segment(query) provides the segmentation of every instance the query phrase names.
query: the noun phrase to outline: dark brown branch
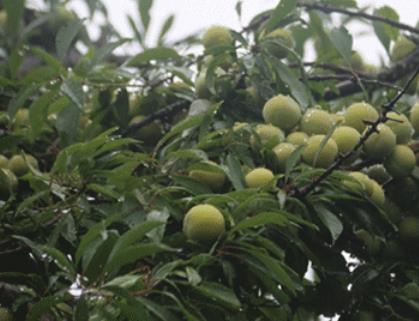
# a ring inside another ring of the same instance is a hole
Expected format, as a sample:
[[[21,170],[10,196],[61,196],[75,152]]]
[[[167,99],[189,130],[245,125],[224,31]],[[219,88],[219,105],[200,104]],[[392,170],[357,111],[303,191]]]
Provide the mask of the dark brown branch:
[[[329,75],[317,75],[309,76],[306,78],[310,81],[319,81],[340,80],[344,80],[351,81],[356,84],[357,80],[353,75],[347,74],[331,74]],[[391,83],[370,78],[365,78],[359,75],[359,80],[366,84],[371,85],[379,86],[382,87],[386,87],[398,90],[402,89],[403,88],[399,86]]]
[[[308,185],[301,189],[295,188],[290,193],[291,196],[304,197],[313,191],[318,186],[336,170],[340,168],[342,164],[356,154],[358,150],[362,147],[365,142],[370,136],[378,131],[378,125],[387,121],[388,119],[387,114],[393,109],[396,104],[406,92],[416,77],[419,73],[419,67],[417,67],[415,72],[410,78],[401,91],[391,100],[387,103],[382,106],[381,114],[376,121],[370,123],[369,127],[361,137],[359,141],[352,150],[344,154],[340,154],[333,164],[328,167],[322,174],[315,179]]]
[[[349,16],[360,17],[373,21],[378,21],[389,25],[399,29],[408,31],[419,35],[419,29],[397,21],[380,16],[374,15],[359,11],[355,11],[323,4],[311,1],[299,1],[297,6],[302,7],[308,10],[316,10],[321,11],[327,13],[339,13],[344,14]]]

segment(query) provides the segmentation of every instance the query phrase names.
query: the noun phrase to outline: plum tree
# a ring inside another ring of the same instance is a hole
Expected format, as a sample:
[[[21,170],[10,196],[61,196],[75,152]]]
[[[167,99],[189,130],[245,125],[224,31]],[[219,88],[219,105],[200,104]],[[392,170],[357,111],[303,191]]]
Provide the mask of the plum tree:
[[[355,129],[351,127],[347,126],[342,126],[335,129],[331,136],[337,144],[339,152],[342,153],[347,153],[353,149],[359,141],[361,136],[359,132]]]
[[[251,188],[257,188],[262,187],[273,181],[274,177],[274,175],[271,170],[262,167],[251,170],[245,177],[245,181],[247,186]]]
[[[270,124],[258,124],[256,127],[255,131],[262,145],[274,146],[284,141],[285,137],[284,134],[281,129],[277,127]],[[254,147],[256,143],[256,138],[252,136],[251,141],[251,143]]]
[[[399,114],[395,112],[388,112],[387,117],[391,120],[389,120],[384,124],[386,125],[392,129],[396,136],[397,144],[407,144],[412,138],[413,132],[413,128],[410,122],[406,116],[402,114]]]
[[[211,205],[207,204],[201,204],[193,207],[187,212],[183,220],[183,231],[188,239],[198,242],[206,243],[210,243],[216,240],[220,235],[224,233],[225,229],[225,221],[224,217],[220,211],[215,207]]]
[[[275,154],[277,158],[278,167],[281,172],[285,172],[286,166],[287,161],[292,154],[296,149],[296,146],[290,143],[282,143],[274,147],[273,151]]]
[[[265,104],[263,108],[263,117],[267,123],[270,123],[276,126],[285,131],[287,131],[293,128],[297,125],[301,118],[301,111],[300,107],[296,101],[292,98],[288,96],[278,95],[268,100]]]
[[[224,184],[225,182],[226,177],[224,173],[221,169],[216,170],[215,171],[214,166],[211,166],[211,170],[207,169],[192,169],[189,173],[189,177],[193,178],[209,186],[211,189],[216,190],[220,189]],[[218,165],[214,162],[208,160],[207,164],[211,165]]]
[[[399,178],[407,176],[411,174],[415,167],[416,163],[416,158],[414,153],[411,148],[405,145],[397,145],[387,159],[385,160],[384,165],[387,171],[391,176],[395,178]]]
[[[333,126],[333,121],[328,112],[319,109],[311,108],[306,111],[301,119],[300,128],[302,131],[309,135],[320,134],[327,134]]]
[[[310,165],[316,167],[325,168],[331,165],[337,156],[338,154],[338,148],[336,142],[332,138],[328,138],[325,142],[326,137],[325,135],[314,135],[309,138],[305,147],[303,151],[302,157],[305,162]]]
[[[307,142],[309,137],[306,133],[299,131],[298,131],[290,133],[286,138],[286,141],[297,146],[302,146],[306,145]]]
[[[364,102],[354,103],[348,107],[344,115],[345,119],[344,125],[355,128],[358,132],[362,133],[367,126],[366,122],[371,122],[375,121],[378,117],[378,113],[373,106]]]
[[[223,26],[220,26],[216,25],[211,27],[206,30],[202,37],[202,42],[206,50],[208,50],[230,46],[233,44],[233,39],[232,37],[229,29]]]
[[[416,243],[419,239],[419,218],[411,216],[403,218],[399,225],[399,232],[401,240],[402,240],[407,243],[415,242]]]
[[[391,57],[393,61],[398,61],[403,59],[409,55],[416,47],[416,44],[405,36],[400,36],[394,43],[394,44],[391,50]]]
[[[368,158],[379,160],[382,160],[388,156],[392,153],[396,145],[396,136],[391,129],[387,126],[383,124],[379,124],[377,128],[378,133],[374,133],[365,141],[363,149]]]
[[[8,163],[8,167],[17,177],[22,176],[26,174],[30,169],[29,165],[36,169],[38,168],[38,161],[31,155],[28,154],[24,156],[22,155],[15,155],[10,158]]]
[[[265,46],[268,51],[277,58],[280,59],[287,57],[288,53],[287,48],[293,48],[294,44],[294,41],[291,33],[288,29],[278,28],[269,33],[263,38],[265,41]]]
[[[410,111],[410,121],[416,133],[419,133],[419,103],[417,103],[413,105]]]

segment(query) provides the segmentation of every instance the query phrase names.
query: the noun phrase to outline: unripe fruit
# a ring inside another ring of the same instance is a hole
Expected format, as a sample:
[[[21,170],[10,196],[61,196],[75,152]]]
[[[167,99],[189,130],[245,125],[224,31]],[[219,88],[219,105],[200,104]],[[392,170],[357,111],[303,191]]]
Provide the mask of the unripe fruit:
[[[409,243],[410,242],[415,242],[419,241],[419,218],[415,217],[406,217],[400,222],[399,226],[399,230],[400,238],[404,241]]]
[[[210,168],[215,170],[198,169],[194,169],[189,172],[189,177],[193,178],[209,186],[211,189],[216,190],[220,188],[224,185],[226,177],[224,173],[221,169],[216,170],[214,169],[216,168],[212,167]],[[217,164],[211,161],[208,161],[207,164],[211,165],[215,165]]]
[[[134,137],[142,141],[146,144],[148,145],[152,145],[154,144],[159,140],[162,135],[162,129],[159,123],[158,123],[154,121],[147,125],[141,128],[135,133]],[[141,122],[144,118],[144,116],[140,115],[135,117],[130,121],[130,125],[132,125]]]
[[[388,120],[385,124],[390,127],[395,134],[396,136],[397,144],[406,144],[411,140],[413,133],[413,128],[407,117],[405,115],[394,113],[396,112],[390,112],[386,115],[388,116],[390,120]]]
[[[26,174],[30,169],[29,165],[31,165],[34,169],[38,168],[38,162],[33,156],[29,155],[25,155],[25,157],[21,155],[15,155],[10,158],[10,159],[8,163],[8,167],[17,177],[22,176]]]
[[[233,39],[229,29],[223,26],[212,26],[206,30],[202,38],[202,42],[206,50],[215,48],[220,47],[228,46],[233,44]]]
[[[379,116],[377,111],[370,105],[364,102],[359,103],[355,103],[348,107],[345,114],[345,125],[355,128],[358,132],[362,133],[368,125],[364,121],[374,122]]]
[[[273,151],[275,153],[277,160],[278,167],[281,172],[284,172],[286,168],[286,164],[288,159],[296,149],[296,146],[290,143],[281,143],[274,148]]]
[[[405,145],[397,145],[392,152],[389,157],[385,160],[384,165],[387,171],[392,177],[397,178],[405,177],[410,175],[414,169],[416,164],[416,158],[414,153],[411,148]]]
[[[210,91],[209,90],[206,85],[206,72],[205,70],[200,72],[195,81],[195,89],[196,95],[198,98],[205,99],[210,97],[211,95]]]
[[[184,218],[183,223],[183,231],[188,239],[199,242],[206,243],[210,243],[216,240],[225,230],[225,221],[223,216],[219,210],[215,207],[211,205],[201,204],[203,205],[197,205],[191,208],[187,213]]]
[[[371,180],[368,176],[361,172],[352,172],[348,174],[351,178],[355,179],[355,182],[351,180],[346,180],[342,183],[349,188],[359,192],[364,193],[369,196],[373,195],[374,187],[373,180]]]
[[[387,126],[383,124],[378,124],[377,129],[378,133],[374,133],[365,141],[363,150],[369,158],[378,160],[382,160],[386,157],[390,155],[393,151],[396,145],[396,137],[392,130]]]
[[[270,124],[260,124],[258,125],[257,125],[255,130],[262,145],[266,146],[274,146],[284,141],[285,137],[283,132],[282,131],[282,130],[277,127]],[[251,142],[252,146],[255,146],[256,141],[255,137],[252,137]]]
[[[323,140],[327,137],[324,135],[314,135],[308,139],[306,147],[305,147],[302,155],[304,162],[310,165],[315,167],[326,168],[332,164],[336,157],[338,153],[338,148],[336,143],[331,137],[324,144]]]
[[[331,137],[334,139],[338,147],[339,152],[343,154],[344,154],[352,150],[356,145],[359,141],[361,136],[359,132],[355,129],[351,127],[346,126],[342,126],[335,129]]]
[[[8,169],[0,169],[1,173],[0,174],[0,199],[7,199],[14,190],[16,190],[16,189],[18,185],[18,181],[16,177],[13,172]]]
[[[257,188],[262,187],[266,185],[271,182],[274,178],[273,172],[268,169],[264,168],[256,168],[248,173],[245,177],[245,181],[247,186],[251,188]]]
[[[14,119],[14,126],[19,127],[29,126],[30,122],[29,121],[29,110],[24,108],[22,108],[17,111],[17,112]]]
[[[300,107],[295,100],[288,96],[279,95],[268,100],[265,104],[263,110],[263,116],[265,121],[274,125],[285,131],[289,130],[293,128],[297,125],[301,118],[301,112]]]
[[[409,55],[416,47],[416,44],[409,39],[404,36],[400,36],[395,42],[393,46],[391,51],[391,55],[390,55],[393,61],[398,61],[403,59]]]
[[[327,134],[333,126],[333,121],[328,112],[318,109],[311,108],[307,110],[304,114],[301,120],[300,126],[301,130],[309,135],[320,134]]]
[[[333,124],[343,125],[345,121],[345,116],[342,114],[337,114],[334,113],[330,114],[330,116],[333,122]]]
[[[302,146],[306,145],[307,142],[309,137],[306,133],[298,131],[299,132],[293,132],[289,134],[286,138],[286,141],[297,146]]]
[[[366,172],[369,177],[374,180],[381,184],[383,184],[390,180],[392,178],[391,177],[388,173],[385,168],[382,164],[376,164],[367,168]]]
[[[0,168],[7,168],[8,166],[8,161],[7,157],[4,157],[6,156],[0,154]]]
[[[274,56],[279,59],[285,58],[288,54],[288,50],[285,48],[293,48],[294,44],[291,32],[285,29],[279,28],[265,35],[264,39],[267,40],[265,44],[266,49]]]
[[[364,69],[364,64],[363,60],[361,56],[358,52],[353,52],[351,56],[351,61],[350,59],[351,67],[356,71],[360,71]]]
[[[417,104],[413,105],[410,111],[410,121],[416,133],[419,133],[419,103],[415,103]]]
[[[383,189],[376,181],[372,180],[371,180],[373,188],[372,193],[370,197],[371,201],[380,207],[383,207],[385,203],[385,194]]]
[[[13,320],[13,316],[9,309],[1,307],[0,308],[0,321],[11,321]]]

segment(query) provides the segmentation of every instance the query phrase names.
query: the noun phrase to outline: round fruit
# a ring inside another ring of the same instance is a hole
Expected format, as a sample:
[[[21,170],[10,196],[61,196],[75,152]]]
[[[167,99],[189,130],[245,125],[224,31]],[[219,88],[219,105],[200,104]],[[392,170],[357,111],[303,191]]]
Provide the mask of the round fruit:
[[[134,136],[136,138],[142,141],[146,144],[148,145],[152,145],[154,144],[161,138],[162,134],[162,129],[159,123],[158,123],[154,121],[147,125],[139,129]],[[140,115],[135,117],[130,121],[130,125],[132,125],[141,122],[144,118],[144,116]]]
[[[285,138],[284,134],[281,129],[277,127],[270,124],[260,124],[258,125],[257,125],[255,130],[262,145],[274,146],[282,142]],[[250,143],[254,146],[256,142],[254,137],[253,136]]]
[[[183,221],[183,231],[188,239],[199,242],[206,243],[210,243],[216,240],[219,236],[225,232],[225,221],[223,216],[219,210],[215,206],[204,204],[200,204],[202,205],[197,205],[191,208],[186,214]]]
[[[304,162],[310,165],[315,167],[326,168],[332,164],[338,154],[338,148],[336,142],[330,137],[324,144],[325,135],[314,135],[308,139],[306,147],[305,147],[302,155]]]
[[[13,316],[10,310],[6,308],[2,307],[0,307],[0,321],[11,321],[13,320]]]
[[[408,242],[414,242],[419,241],[419,218],[415,217],[406,217],[400,222],[399,227],[399,231],[400,237],[403,241]]]
[[[211,189],[216,190],[220,188],[224,185],[226,177],[223,171],[220,169],[216,171],[201,169],[194,169],[189,172],[189,177],[193,178],[211,187]],[[209,160],[208,164],[212,165],[216,165],[217,164]]]
[[[374,133],[365,141],[363,149],[367,156],[371,158],[371,159],[382,160],[386,157],[390,155],[393,151],[396,145],[396,137],[392,130],[387,126],[383,124],[378,124],[377,129],[378,133]]]
[[[364,69],[364,64],[363,60],[361,56],[358,52],[355,51],[351,56],[351,61],[350,59],[351,65],[351,67],[356,71],[360,71]]]
[[[18,185],[18,181],[16,177],[13,172],[8,169],[0,169],[1,173],[0,174],[0,199],[7,199],[10,195],[12,191],[16,190],[16,189]]]
[[[336,124],[340,125],[344,124],[345,120],[345,116],[342,114],[337,114],[334,113],[330,114],[330,116],[332,120],[334,125]]]
[[[228,46],[233,44],[233,39],[229,29],[223,26],[213,26],[208,29],[207,29],[202,38],[202,42],[206,50],[215,48],[220,47]]]
[[[8,166],[8,158],[3,155],[0,154],[0,168],[7,168]]]
[[[388,173],[385,168],[382,164],[375,164],[377,165],[373,165],[368,168],[367,168],[366,172],[369,177],[374,180],[381,184],[383,184],[390,180],[392,178],[391,177]]]
[[[195,88],[196,96],[203,99],[208,98],[212,95],[206,85],[206,71],[201,71],[197,77],[195,81]]]
[[[269,169],[263,168],[256,168],[248,173],[245,177],[245,181],[247,186],[251,188],[257,188],[262,187],[273,181],[274,177],[273,173]]]
[[[391,57],[393,61],[398,61],[403,59],[409,55],[416,47],[416,44],[404,36],[400,36],[395,42],[392,48],[391,53]]]
[[[29,124],[29,110],[27,109],[22,108],[17,111],[17,112],[14,119],[14,125],[17,127],[21,127],[28,126]]]
[[[301,118],[301,112],[300,108],[298,104],[295,100],[288,96],[279,95],[268,100],[265,104],[263,110],[263,116],[266,122],[274,125],[280,128],[285,131],[289,130],[297,125]]]
[[[301,120],[300,126],[301,130],[309,135],[320,134],[327,134],[333,126],[333,121],[328,112],[318,109],[312,109],[307,110],[304,114]]]
[[[297,146],[302,146],[306,145],[307,142],[309,137],[306,133],[298,131],[299,132],[293,132],[289,134],[286,138],[286,141]]]
[[[388,116],[390,120],[388,120],[385,124],[390,127],[395,134],[396,136],[397,144],[406,144],[411,140],[413,133],[413,128],[407,117],[405,115],[399,114],[395,112],[390,112],[386,115]]]
[[[416,163],[416,158],[414,153],[411,148],[405,145],[397,145],[394,149],[390,156],[385,160],[384,165],[387,171],[392,177],[397,178],[405,177],[410,175],[415,167]]]
[[[38,168],[38,162],[33,156],[29,155],[25,155],[25,157],[21,155],[13,155],[9,160],[8,164],[8,168],[17,176],[22,176],[26,174],[30,169],[29,165],[33,167],[34,168]]]
[[[416,133],[419,133],[419,103],[415,103],[417,104],[413,105],[410,111],[410,121]]]
[[[294,44],[291,32],[285,29],[279,28],[265,35],[264,39],[267,40],[265,44],[266,49],[274,56],[279,59],[285,58],[288,54],[288,50],[285,48],[293,48]]]
[[[373,188],[372,193],[370,196],[370,198],[374,204],[375,203],[378,206],[383,207],[385,203],[385,194],[383,188],[376,182],[377,181],[371,180]]]
[[[359,103],[355,103],[349,106],[345,114],[345,125],[355,128],[358,132],[362,133],[368,125],[364,121],[373,122],[379,117],[378,113],[374,108],[374,107],[364,102]]]
[[[352,172],[348,175],[356,181],[350,180],[345,180],[344,183],[345,186],[356,191],[365,193],[369,196],[373,195],[374,189],[374,185],[373,183],[374,181],[370,179],[367,175],[361,172]]]
[[[336,128],[331,137],[334,139],[338,147],[339,152],[343,154],[350,152],[359,142],[361,136],[359,132],[355,129],[351,127],[347,126],[343,126]]]
[[[273,151],[277,158],[278,167],[281,172],[285,172],[286,166],[287,161],[292,154],[296,149],[296,146],[290,143],[282,143],[278,145],[273,149]]]

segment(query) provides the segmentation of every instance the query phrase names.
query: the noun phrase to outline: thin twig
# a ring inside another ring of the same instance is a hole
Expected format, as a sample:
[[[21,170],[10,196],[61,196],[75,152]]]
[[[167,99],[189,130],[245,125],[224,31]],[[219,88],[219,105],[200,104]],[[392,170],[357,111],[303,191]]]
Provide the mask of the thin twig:
[[[346,74],[331,74],[329,75],[318,75],[308,76],[308,80],[311,81],[318,81],[339,80],[348,80],[353,82],[357,82],[356,81],[352,75]],[[363,82],[367,84],[386,87],[398,90],[402,90],[402,87],[388,82],[382,81],[376,79],[366,78],[359,76],[359,79]]]
[[[395,105],[401,98],[406,92],[416,77],[419,73],[419,67],[417,67],[416,71],[410,78],[401,91],[391,100],[387,103],[383,105],[380,117],[378,117],[376,121],[369,123],[369,126],[358,142],[351,151],[344,154],[340,154],[333,164],[328,167],[322,174],[315,179],[308,185],[301,189],[297,188],[293,189],[290,193],[291,196],[304,197],[310,193],[336,170],[347,160],[357,153],[357,152],[363,145],[370,136],[378,131],[378,125],[387,121],[388,119],[387,114],[393,109]]]

